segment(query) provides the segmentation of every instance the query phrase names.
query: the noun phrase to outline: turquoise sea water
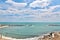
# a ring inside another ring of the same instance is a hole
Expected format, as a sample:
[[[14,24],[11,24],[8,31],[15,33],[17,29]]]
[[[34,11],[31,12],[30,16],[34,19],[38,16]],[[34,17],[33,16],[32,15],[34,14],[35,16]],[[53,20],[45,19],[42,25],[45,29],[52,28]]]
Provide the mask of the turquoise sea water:
[[[60,22],[0,22],[0,24],[4,25],[8,25],[8,27],[4,28],[0,28],[0,34],[2,34],[2,35],[14,38],[26,38],[35,37],[49,32],[60,31]],[[50,26],[53,24],[55,26]]]

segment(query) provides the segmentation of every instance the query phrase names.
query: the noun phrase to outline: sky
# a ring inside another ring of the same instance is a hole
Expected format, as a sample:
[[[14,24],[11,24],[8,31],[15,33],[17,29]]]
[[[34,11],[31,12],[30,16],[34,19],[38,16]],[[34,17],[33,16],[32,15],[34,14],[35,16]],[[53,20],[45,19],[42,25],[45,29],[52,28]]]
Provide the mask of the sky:
[[[0,0],[0,22],[60,22],[60,0]]]

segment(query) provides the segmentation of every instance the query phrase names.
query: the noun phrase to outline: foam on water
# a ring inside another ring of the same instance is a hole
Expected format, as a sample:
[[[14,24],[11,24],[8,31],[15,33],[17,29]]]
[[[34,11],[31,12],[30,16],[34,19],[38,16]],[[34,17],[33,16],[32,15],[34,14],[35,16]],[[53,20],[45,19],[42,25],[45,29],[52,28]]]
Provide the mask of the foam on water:
[[[12,40],[38,40],[38,37],[30,38],[23,39],[19,39],[8,37],[2,36],[2,38]]]
[[[44,35],[49,35],[50,33],[49,31],[49,33],[41,35],[41,36],[31,38],[19,39],[9,37],[3,36],[2,37],[2,38],[12,40],[37,40],[44,37]]]

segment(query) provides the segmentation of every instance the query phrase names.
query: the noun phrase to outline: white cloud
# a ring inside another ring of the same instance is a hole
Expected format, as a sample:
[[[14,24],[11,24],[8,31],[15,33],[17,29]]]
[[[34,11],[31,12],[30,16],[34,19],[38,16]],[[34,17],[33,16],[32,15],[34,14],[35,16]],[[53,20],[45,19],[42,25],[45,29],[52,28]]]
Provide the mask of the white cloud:
[[[14,0],[8,0],[4,2],[9,3],[16,3],[12,1]]]
[[[26,3],[17,3],[12,0],[7,0],[6,3],[8,3],[12,4],[12,7],[14,8],[21,9],[19,8],[23,8],[28,4]]]
[[[60,20],[60,12],[52,12],[56,8],[60,7],[60,5],[56,5],[56,6],[50,6],[48,9],[45,8],[45,9],[37,9],[37,10],[34,10],[30,8],[27,8],[27,9],[25,8],[26,9],[18,10],[19,8],[21,8],[21,7],[25,7],[26,5],[25,3],[15,3],[15,2],[9,0],[9,1],[6,1],[6,3],[9,3],[10,2],[13,5],[9,7],[7,10],[0,10],[0,18],[1,20],[0,21],[12,21],[13,20],[13,21],[47,21],[48,20],[48,21],[57,21],[57,20]],[[33,3],[30,4],[30,6],[32,6],[35,7],[35,5],[37,5],[37,7],[45,7],[45,6],[48,6],[44,4],[44,5],[42,5],[40,4],[42,1],[34,1]],[[39,3],[39,5],[37,5],[37,3]],[[35,2],[36,4],[34,4],[34,2]],[[31,4],[33,4],[33,5],[31,5]],[[24,5],[22,6],[22,5]],[[16,8],[16,7],[18,7]],[[45,2],[45,1],[44,2]],[[43,3],[42,3],[43,4]],[[48,4],[49,5],[49,4]],[[40,6],[39,6],[40,5]]]
[[[30,7],[34,7],[33,8],[37,7],[41,7],[42,8],[47,6],[51,3],[50,2],[49,0],[37,0],[33,2],[30,4]]]
[[[60,5],[56,5],[54,6],[50,6],[49,10],[52,11],[57,8],[60,8]]]

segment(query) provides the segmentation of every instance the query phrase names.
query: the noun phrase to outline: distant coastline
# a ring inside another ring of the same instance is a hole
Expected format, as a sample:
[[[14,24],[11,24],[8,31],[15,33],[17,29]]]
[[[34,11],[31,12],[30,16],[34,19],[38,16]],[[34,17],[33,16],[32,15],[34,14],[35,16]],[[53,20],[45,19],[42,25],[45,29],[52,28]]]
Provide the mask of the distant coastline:
[[[60,24],[50,24],[47,26],[60,26]]]

